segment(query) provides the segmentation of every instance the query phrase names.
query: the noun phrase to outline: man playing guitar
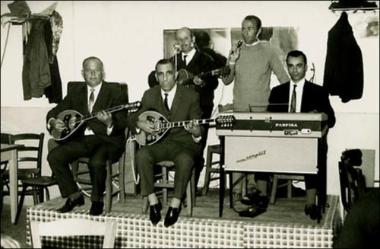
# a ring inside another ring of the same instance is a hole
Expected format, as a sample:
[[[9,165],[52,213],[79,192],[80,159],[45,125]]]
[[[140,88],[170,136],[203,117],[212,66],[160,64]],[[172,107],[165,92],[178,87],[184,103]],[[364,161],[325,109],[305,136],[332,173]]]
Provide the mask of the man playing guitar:
[[[200,104],[202,112],[201,118],[204,119],[210,118],[213,110],[214,91],[218,85],[218,81],[217,77],[210,74],[203,77],[198,77],[201,73],[210,71],[217,68],[212,58],[206,54],[199,51],[195,48],[195,37],[192,31],[188,27],[184,27],[177,30],[176,35],[176,39],[179,46],[179,52],[173,57],[171,59],[177,62],[177,70],[184,69],[193,75],[193,83],[194,89],[200,94]],[[196,173],[195,182],[197,183],[205,161],[201,155],[196,164]],[[205,126],[205,133],[201,140],[202,150],[202,155],[207,141],[208,126]]]

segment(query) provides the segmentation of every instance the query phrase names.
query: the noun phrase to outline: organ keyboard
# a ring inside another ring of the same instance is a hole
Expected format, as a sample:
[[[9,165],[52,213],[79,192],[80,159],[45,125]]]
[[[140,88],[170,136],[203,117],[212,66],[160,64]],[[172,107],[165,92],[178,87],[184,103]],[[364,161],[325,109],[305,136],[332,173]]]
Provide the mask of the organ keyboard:
[[[216,134],[219,136],[261,136],[284,137],[314,137],[318,138],[323,136],[326,130],[327,115],[323,113],[265,113],[237,112],[233,114],[235,120],[232,126],[224,127],[221,125],[216,125]],[[221,113],[220,116],[226,115],[230,115],[232,114],[227,112],[225,113]]]

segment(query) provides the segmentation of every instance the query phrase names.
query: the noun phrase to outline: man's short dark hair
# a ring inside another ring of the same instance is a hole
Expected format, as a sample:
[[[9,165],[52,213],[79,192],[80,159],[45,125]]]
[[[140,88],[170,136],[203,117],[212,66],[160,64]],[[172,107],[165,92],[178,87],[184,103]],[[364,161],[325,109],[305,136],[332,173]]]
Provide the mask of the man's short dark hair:
[[[169,64],[170,64],[174,67],[172,68],[175,69],[172,60],[168,59],[160,59],[156,64],[155,68],[157,72],[158,65]]]
[[[210,38],[209,34],[205,31],[203,30],[201,30],[194,33],[195,39],[195,41],[199,49],[207,48],[210,44]]]
[[[257,29],[260,29],[262,25],[262,23],[260,19],[261,18],[256,17],[258,16],[253,15],[249,15],[245,17],[243,21],[247,20],[248,21],[255,22],[256,24]]]
[[[82,67],[83,68],[84,68],[87,62],[91,60],[96,60],[100,63],[102,68],[104,68],[103,63],[99,58],[94,56],[90,56],[83,60]]]
[[[304,60],[305,65],[307,65],[307,59],[305,54],[301,51],[297,50],[292,50],[294,51],[290,51],[287,55],[286,60],[287,63],[289,57],[297,57],[302,56]]]

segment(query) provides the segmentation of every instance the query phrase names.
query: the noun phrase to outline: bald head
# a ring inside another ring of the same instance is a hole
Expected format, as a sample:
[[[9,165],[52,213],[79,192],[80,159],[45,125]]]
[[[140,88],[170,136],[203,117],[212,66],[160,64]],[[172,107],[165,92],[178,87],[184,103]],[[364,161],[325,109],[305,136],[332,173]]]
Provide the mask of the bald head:
[[[187,27],[183,27],[179,29],[176,31],[176,36],[181,35],[187,35],[192,37],[193,36],[192,33],[191,29]]]
[[[194,45],[194,37],[192,32],[189,28],[185,27],[178,29],[176,33],[176,40],[177,42],[181,47],[182,52],[186,53],[193,49]]]
[[[94,87],[102,82],[104,78],[104,70],[103,63],[99,58],[95,57],[87,57],[83,62],[82,67],[83,65],[82,74],[86,82],[90,87]]]

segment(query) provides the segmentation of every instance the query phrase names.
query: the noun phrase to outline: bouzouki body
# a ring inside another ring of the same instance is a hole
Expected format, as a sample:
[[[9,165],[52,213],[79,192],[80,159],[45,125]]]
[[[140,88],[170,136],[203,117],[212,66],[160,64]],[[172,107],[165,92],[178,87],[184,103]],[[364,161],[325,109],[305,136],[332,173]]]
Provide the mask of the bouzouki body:
[[[139,134],[136,134],[136,140],[139,144],[143,146],[147,145],[151,145],[157,142],[164,137],[167,132],[172,128],[177,127],[183,127],[188,123],[192,121],[197,123],[200,125],[209,123],[214,122],[221,124],[225,127],[231,127],[234,121],[233,115],[227,115],[221,116],[215,119],[205,119],[193,120],[181,121],[169,122],[163,115],[158,112],[154,111],[145,111],[139,115],[139,120],[146,120],[150,122],[153,126],[155,131],[149,134],[142,130]]]
[[[55,119],[60,120],[64,123],[65,127],[61,132],[55,129],[52,129],[51,134],[54,140],[59,141],[63,141],[67,139],[73,135],[82,125],[86,121],[92,119],[96,117],[96,113],[85,116],[75,110],[65,110],[59,113]],[[104,110],[111,113],[125,109],[131,112],[137,111],[141,104],[139,100],[135,102],[117,106]],[[71,118],[75,118],[75,122],[70,123]]]
[[[146,120],[150,121],[154,126],[154,132],[150,134],[148,134],[143,131],[136,135],[136,141],[141,145],[151,145],[157,142],[166,134],[169,129],[169,128],[166,129],[162,128],[162,124],[168,124],[169,122],[163,115],[155,111],[145,111],[139,115],[139,119]]]
[[[73,134],[84,122],[83,120],[80,122],[70,125],[70,120],[71,118],[75,118],[77,120],[81,120],[83,116],[82,114],[77,111],[73,110],[65,110],[58,114],[58,115],[56,119],[62,120],[65,125],[65,129],[61,132],[55,129],[52,130],[51,134],[56,141],[61,141],[65,140]]]

